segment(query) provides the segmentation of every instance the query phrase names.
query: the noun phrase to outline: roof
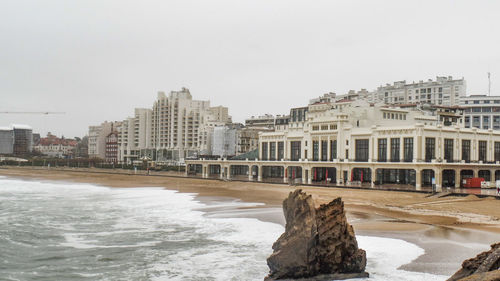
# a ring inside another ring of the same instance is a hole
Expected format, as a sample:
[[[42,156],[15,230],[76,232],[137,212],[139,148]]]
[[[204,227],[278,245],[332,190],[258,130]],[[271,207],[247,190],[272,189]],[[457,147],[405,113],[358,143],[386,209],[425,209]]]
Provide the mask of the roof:
[[[256,149],[247,153],[236,156],[231,158],[231,160],[241,160],[250,159],[254,159],[258,158],[259,152],[258,154],[258,149]]]
[[[32,128],[30,126],[22,124],[13,124],[10,126],[14,129],[21,129],[32,130]]]
[[[53,138],[41,138],[38,144],[42,146],[57,145],[71,146],[75,146],[77,145],[77,141],[72,139],[65,139],[57,138],[51,137]]]

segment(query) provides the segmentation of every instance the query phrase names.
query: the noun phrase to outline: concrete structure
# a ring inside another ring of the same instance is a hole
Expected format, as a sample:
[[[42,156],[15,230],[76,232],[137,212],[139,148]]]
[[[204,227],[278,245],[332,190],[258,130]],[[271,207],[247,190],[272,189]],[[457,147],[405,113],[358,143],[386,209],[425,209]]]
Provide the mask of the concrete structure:
[[[420,104],[424,103],[437,105],[450,106],[459,105],[461,98],[465,97],[466,93],[466,83],[464,79],[454,79],[450,76],[446,77],[437,77],[435,81],[431,80],[408,83],[404,80],[395,82],[391,85],[381,86],[377,89],[374,102],[382,102],[388,104],[405,104],[416,103]]]
[[[106,137],[113,131],[117,128],[121,127],[121,122],[110,122],[106,121],[101,124],[96,126],[89,126],[88,145],[88,154],[90,158],[96,158],[105,159]]]
[[[465,127],[470,128],[474,127],[475,128],[500,130],[500,96],[472,95],[462,98],[460,105],[465,109]]]
[[[290,122],[284,129],[259,134],[259,159],[233,160],[224,159],[214,160],[187,160],[187,171],[195,171],[205,177],[216,177],[229,178],[241,176],[253,180],[273,179],[286,182],[297,181],[306,184],[318,183],[344,185],[365,185],[373,187],[379,185],[417,189],[428,188],[433,185],[439,192],[444,187],[459,188],[466,177],[484,177],[490,186],[494,186],[494,181],[500,178],[500,131],[465,128],[459,117],[461,109],[452,107],[418,107],[400,108],[358,100],[331,104],[320,103],[301,108],[292,108]]]
[[[32,153],[33,147],[32,127],[25,125],[19,125],[13,124],[15,125],[11,125],[14,133],[14,139],[13,154],[16,155],[20,156]]]
[[[275,124],[275,116],[270,114],[264,114],[266,115],[258,116],[252,116],[252,117],[245,120],[245,127],[250,128],[252,128],[273,129]]]
[[[14,132],[11,127],[0,127],[0,154],[5,155],[10,155],[14,153]]]
[[[45,138],[41,138],[38,143],[35,144],[33,149],[39,152],[44,155],[51,157],[62,158],[73,158],[74,153],[74,149],[75,149],[78,143],[75,139],[70,139],[60,138],[54,135],[49,132]]]
[[[146,156],[151,159],[155,156],[155,152],[152,148],[152,110],[145,108],[136,108],[134,112],[134,117],[130,117],[122,121],[119,127],[115,128],[118,132],[118,149],[119,151],[117,157],[119,162],[130,164],[134,161]]]

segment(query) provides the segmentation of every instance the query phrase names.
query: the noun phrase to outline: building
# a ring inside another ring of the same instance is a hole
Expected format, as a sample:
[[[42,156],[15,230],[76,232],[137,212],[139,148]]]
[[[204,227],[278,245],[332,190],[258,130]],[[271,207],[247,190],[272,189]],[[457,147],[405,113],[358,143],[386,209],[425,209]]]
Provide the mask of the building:
[[[436,77],[435,81],[431,80],[408,83],[405,81],[399,81],[383,86],[377,88],[374,102],[382,102],[388,104],[407,104],[416,103],[421,104],[425,103],[437,105],[449,106],[460,105],[460,99],[466,96],[466,83],[464,79],[454,79],[450,76],[446,77],[442,77]]]
[[[465,127],[469,128],[492,129],[496,130],[500,130],[500,96],[474,95],[464,97],[461,101],[461,105],[465,110]]]
[[[60,138],[54,135],[49,132],[45,138],[40,138],[40,140],[34,145],[33,149],[38,152],[42,154],[50,157],[61,158],[74,158],[74,151],[77,146],[78,142],[73,139],[67,139],[63,137]]]
[[[114,164],[118,163],[118,156],[119,146],[118,142],[119,138],[119,134],[116,130],[112,132],[106,137],[106,142],[105,147],[106,145],[105,154],[105,159],[106,163]]]
[[[275,129],[274,128],[275,123],[275,119],[274,115],[269,114],[265,114],[265,115],[254,117],[256,116],[252,116],[252,117],[245,120],[245,127],[250,128]]]
[[[145,108],[136,108],[134,112],[134,117],[130,117],[122,121],[119,127],[115,128],[118,132],[118,161],[130,164],[134,161],[146,156],[152,159],[155,155],[155,151],[152,147],[152,110]]]
[[[237,140],[238,133],[238,129],[234,126],[223,126],[219,127],[215,127],[213,131],[211,145],[211,155],[221,156],[219,157],[235,156],[238,151],[237,146],[238,148],[238,138]]]
[[[24,125],[12,125],[12,127],[14,134],[14,142],[13,151],[14,155],[23,156],[21,155],[26,155],[31,153],[33,149],[33,144],[32,129],[30,126]]]
[[[0,127],[0,154],[5,155],[10,155],[14,153],[14,132],[11,127]]]
[[[96,158],[105,159],[106,138],[115,128],[119,128],[121,126],[121,122],[110,122],[106,121],[96,126],[89,126],[88,145],[88,154],[89,158]]]
[[[373,187],[379,185],[417,189],[430,188],[433,184],[438,191],[444,187],[459,188],[467,177],[483,177],[490,186],[494,186],[494,180],[500,180],[500,132],[475,128],[466,128],[459,119],[461,108],[438,106],[434,107],[424,106],[399,107],[382,104],[371,104],[362,100],[352,101],[338,102],[333,104],[319,103],[300,108],[291,109],[289,125],[280,130],[261,133],[259,137],[259,159],[232,160],[228,159],[214,160],[189,160],[187,170],[200,172],[203,177],[247,177],[251,180],[299,181],[306,184],[364,185]]]

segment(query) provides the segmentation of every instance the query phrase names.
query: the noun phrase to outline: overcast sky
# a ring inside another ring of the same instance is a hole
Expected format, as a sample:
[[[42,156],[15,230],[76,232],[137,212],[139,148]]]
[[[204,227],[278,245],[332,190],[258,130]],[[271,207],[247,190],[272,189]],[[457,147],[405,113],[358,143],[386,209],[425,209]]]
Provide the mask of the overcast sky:
[[[467,79],[467,94],[485,94],[488,88],[487,71],[492,72],[492,94],[500,95],[500,1],[400,1],[306,1],[274,0],[132,1],[80,0],[42,1],[2,0],[0,4],[0,111],[64,111],[65,115],[18,115],[0,114],[0,126],[18,123],[30,124],[35,132],[63,134],[67,137],[82,136],[88,133],[88,126],[107,120],[120,120],[133,115],[134,107],[151,107],[159,90],[167,92],[187,86],[195,99],[210,100],[212,105],[228,106],[233,119],[240,122],[251,115],[288,113],[290,107],[306,105],[309,99],[331,91],[342,94],[351,89],[374,89],[380,85],[400,80],[417,81],[444,75]]]

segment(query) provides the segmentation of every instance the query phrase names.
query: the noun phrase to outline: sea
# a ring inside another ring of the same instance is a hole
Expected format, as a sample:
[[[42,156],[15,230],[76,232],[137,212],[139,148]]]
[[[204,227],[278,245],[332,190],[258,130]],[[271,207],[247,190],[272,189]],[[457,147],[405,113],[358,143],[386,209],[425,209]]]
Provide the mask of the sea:
[[[44,181],[22,180],[0,176],[0,280],[191,280],[262,280],[268,274],[266,259],[272,252],[272,244],[285,230],[281,224],[262,221],[255,218],[215,216],[208,210],[257,207],[260,203],[246,203],[235,200],[223,200],[204,202],[197,195],[150,187],[134,188],[111,188],[89,184]],[[422,248],[402,240],[358,235],[358,245],[367,251],[368,262],[366,270],[370,273],[370,280],[446,280],[446,276],[400,270],[400,266],[411,262],[424,253]]]

